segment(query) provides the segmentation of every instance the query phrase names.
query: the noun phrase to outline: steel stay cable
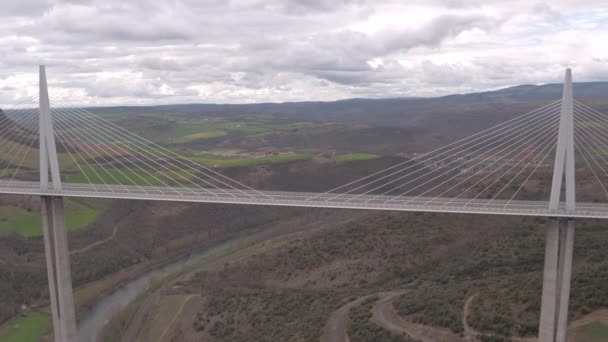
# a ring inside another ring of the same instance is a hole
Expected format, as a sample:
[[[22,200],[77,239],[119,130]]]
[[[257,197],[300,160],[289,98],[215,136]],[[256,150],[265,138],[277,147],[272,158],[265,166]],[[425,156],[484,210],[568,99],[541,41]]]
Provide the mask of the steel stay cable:
[[[608,137],[605,136],[603,131],[599,130],[584,130],[579,126],[574,128],[576,133],[576,129],[578,129],[579,134],[584,136],[586,131],[586,136],[597,143],[597,145],[591,144],[597,146],[600,144],[604,144],[608,141]],[[604,157],[600,155],[601,159],[604,164],[608,165],[608,161]],[[577,113],[581,116],[586,119],[590,119],[590,117],[584,116],[582,113]],[[607,172],[602,169],[606,175]],[[601,167],[598,163],[598,167],[602,168]],[[576,122],[580,124],[580,121]],[[594,159],[595,162],[595,158]]]
[[[494,200],[516,179],[528,168],[524,167],[522,167],[515,176],[510,179],[508,183],[507,183],[493,196],[491,200]],[[538,167],[546,157],[547,154],[551,152],[555,147],[556,146],[556,142],[555,140],[554,144],[548,144],[547,147],[549,148],[543,150],[537,154],[534,158],[534,160],[537,160],[540,155],[544,154],[545,156],[542,160],[537,163],[534,169],[537,169]],[[560,133],[555,133],[558,134]]]
[[[180,192],[174,189],[166,183],[155,176],[151,174],[140,166],[135,164],[138,168],[142,170],[149,175],[160,181],[165,187],[174,191]],[[167,170],[172,172],[183,178],[187,179],[174,171],[148,157],[144,154],[139,153],[144,157],[154,162]],[[98,127],[98,130],[93,130],[98,137],[104,137],[101,132],[107,133],[103,128]],[[141,162],[152,169],[155,169],[146,162],[141,160],[137,155],[129,154],[136,158],[140,162]],[[84,120],[76,119],[80,122],[85,124],[90,128],[96,128],[92,124]],[[186,187],[181,183],[178,182],[178,184],[188,191],[193,192],[190,188]],[[72,117],[63,117],[59,119],[66,120],[70,120]],[[221,190],[221,189],[214,185],[209,183],[206,183],[211,186]],[[190,182],[199,187],[201,186],[191,181]],[[164,176],[173,181],[175,181],[166,175]],[[162,193],[162,189],[157,188],[160,192]],[[213,193],[202,187],[208,192],[213,194]],[[132,150],[127,147],[128,151],[133,151]],[[214,196],[218,196],[215,193]],[[114,138],[118,140],[119,142],[118,138]]]
[[[481,191],[465,204],[465,207],[473,201],[475,200],[482,194],[489,190],[493,185],[512,171],[518,166],[534,152],[538,151],[538,153],[534,156],[533,161],[546,150],[548,150],[547,147],[552,148],[553,145],[551,144],[552,140],[556,138],[559,132],[554,132],[553,134],[549,134],[544,138],[548,138],[540,144],[543,144],[539,151],[536,147],[525,156],[512,166],[499,177],[490,184],[483,189]],[[528,161],[527,165],[523,166],[520,171],[525,169],[531,164]],[[509,180],[508,185],[513,181],[514,177]],[[493,197],[494,199],[498,193]],[[503,187],[501,191],[505,188]],[[518,173],[516,176],[520,174]],[[468,191],[468,189],[464,191]]]
[[[0,136],[4,135],[6,131],[6,129],[11,129],[19,125],[18,123],[24,124],[22,123],[26,120],[28,120],[29,122],[30,117],[36,114],[35,110],[31,110],[27,110],[27,114],[15,119],[10,119],[3,123],[0,127]]]
[[[23,129],[22,132],[17,136],[20,138],[8,138],[7,141],[12,143],[12,147],[7,151],[3,149],[1,153],[4,155],[10,155],[18,146],[23,148],[24,138],[29,138],[24,141],[28,141],[28,139],[34,139],[31,141],[35,141],[36,135],[31,134]],[[2,178],[6,172],[13,165],[13,161],[18,158],[18,154],[14,154],[10,160],[5,168],[0,175]]]
[[[95,123],[81,119],[76,116],[74,116],[79,122],[83,123],[91,128],[98,128],[94,130],[98,137],[105,138],[100,132],[107,133],[111,136],[113,136],[116,141],[115,146],[119,143],[125,146],[130,151],[137,153],[145,158],[171,172],[187,180],[198,188],[201,188],[217,197],[217,194],[211,193],[208,189],[200,187],[200,185],[193,182],[187,178],[162,164],[149,157],[142,153],[140,153],[135,150],[129,148],[127,144],[120,142],[121,137],[112,133],[113,132],[108,132],[105,128],[98,126],[92,126],[96,124]],[[131,154],[131,156],[135,157],[138,161],[151,168],[151,169],[155,169],[150,164],[145,161],[142,161],[137,155]],[[187,187],[183,184],[178,182],[181,187],[188,191],[193,192],[192,189]],[[213,188],[220,190],[224,190],[210,183],[203,180],[205,182]],[[156,176],[152,175],[146,170],[137,165],[136,166],[141,169],[149,175],[156,178]],[[166,188],[172,189],[173,188],[164,182],[160,181],[165,185]],[[166,178],[172,181],[176,181],[175,180],[163,174]],[[71,117],[66,117],[68,121]],[[162,192],[162,189],[158,188],[158,190]],[[125,148],[117,147],[123,149]]]
[[[74,162],[85,177],[95,189],[97,192],[98,190],[95,184],[91,180],[87,174],[80,166],[77,160],[70,151],[72,148],[77,155],[96,176],[113,194],[115,190],[107,183],[105,181],[103,177],[97,172],[96,168],[91,165],[88,161],[88,158],[81,155],[78,151],[81,147],[76,147],[72,144],[68,143],[68,141],[73,141],[73,139],[66,139],[61,131],[62,130],[55,130],[55,134],[56,134],[60,143],[68,153]],[[71,149],[67,147],[66,144],[70,144]]]
[[[603,136],[601,131],[597,132],[596,130],[584,130],[582,127],[578,126],[576,127],[575,128],[575,132],[579,132],[579,134],[587,137],[592,140],[598,144],[590,144],[597,147],[601,144],[605,146],[608,140],[608,137],[604,136]],[[598,153],[599,156],[602,157],[601,159],[604,163],[608,165],[608,161],[600,154]],[[581,114],[584,118],[588,118],[586,117],[585,117]],[[597,150],[601,150],[599,147]]]
[[[92,139],[93,136],[100,136],[96,133],[96,130],[89,130],[90,135],[86,135],[82,133],[79,134],[74,131],[73,136],[79,136],[82,141],[83,137],[89,142],[96,146],[100,144],[107,145],[108,143],[107,141],[99,140],[99,142]],[[120,158],[116,158],[117,162],[126,169],[130,171],[142,180],[152,187],[156,187],[146,179],[137,173],[134,172],[122,162]],[[151,177],[158,181],[167,187],[170,188],[167,184],[146,170],[135,163],[132,163],[141,170],[142,170]],[[140,185],[129,177],[126,173],[120,173],[137,187],[143,191],[146,192]],[[117,153],[117,151],[112,148],[108,146],[111,150],[110,155],[113,153]],[[69,128],[67,121],[63,122],[62,120],[62,124]],[[104,154],[108,152],[101,147],[100,148]],[[163,193],[160,189],[156,188],[158,193]],[[109,164],[112,166],[113,164],[110,160]],[[82,132],[82,126],[81,129],[77,132]],[[181,194],[181,192],[177,191],[176,192]]]
[[[8,120],[0,125],[0,136],[4,134],[2,131],[6,128],[10,127],[11,124],[19,125],[20,122],[22,126],[25,120],[31,115],[35,115],[38,109],[30,107],[37,99],[32,99],[31,103],[23,104],[24,107],[20,108],[3,109],[3,113],[4,112],[7,119]],[[16,118],[9,117],[9,114],[12,114],[12,111],[17,112],[12,115],[20,115]],[[22,111],[26,114],[21,114]]]
[[[117,137],[118,141],[119,141],[125,138],[127,139],[120,143],[125,146],[134,146],[145,151],[149,151],[149,147],[139,142],[134,143],[129,141],[134,139],[121,132],[115,133],[106,129],[107,125],[103,126],[99,126],[99,129],[108,134]],[[144,153],[138,153],[136,149],[128,148],[131,150],[135,151],[148,160],[171,172],[179,177],[184,179],[199,188],[202,187],[198,184],[178,173],[174,170],[161,163],[151,158]],[[234,196],[225,191],[226,190],[217,186],[189,171],[184,170],[195,178],[200,180],[212,187],[234,197]],[[217,182],[225,185],[235,190],[243,192],[241,190],[236,188],[202,172],[191,167],[196,172],[201,173]],[[170,165],[172,166],[179,169],[179,167],[175,165]],[[138,146],[137,144],[143,145],[143,148]],[[114,132],[118,131],[110,127]],[[249,197],[254,198],[252,195],[248,195]],[[95,122],[95,124],[99,125],[99,122]],[[155,157],[159,157],[158,155],[154,154]],[[187,187],[183,187],[189,190],[191,190]],[[161,158],[165,158],[164,156],[160,156]],[[175,159],[170,157],[168,158]],[[218,195],[214,194],[216,196]]]
[[[0,138],[5,141],[0,142],[0,149],[2,149],[2,154],[10,154],[17,146],[21,145],[23,138],[30,135],[26,127],[29,129],[30,124],[36,116],[35,117],[36,110],[29,107],[37,99],[29,99],[29,103],[24,102],[10,109],[3,109],[3,111],[7,120],[0,127]],[[1,178],[13,164],[13,160],[18,156],[14,155],[9,162],[6,167],[0,175]],[[21,114],[16,118],[9,117],[12,111],[24,112],[26,114]],[[12,144],[12,148],[7,151],[5,149],[10,147]],[[12,128],[7,132],[4,128]],[[32,142],[36,140],[34,134]],[[17,130],[13,129],[17,126]]]
[[[113,144],[118,148],[124,150],[124,148],[117,147],[116,143],[113,143],[104,136],[100,134],[100,130],[93,126],[85,122],[85,124],[89,129],[91,136],[95,136],[101,142],[109,148],[115,153],[118,151],[108,145]],[[148,171],[148,170],[133,162],[130,163],[163,185],[165,188],[175,192],[183,196],[183,192],[177,190],[169,185],[161,179]],[[157,185],[154,185],[140,175],[130,170],[130,171],[143,180],[151,186],[155,192],[162,194],[164,190]],[[135,158],[138,161],[149,167],[150,165],[140,159],[136,155],[130,154],[128,155]],[[117,161],[125,168],[129,169],[118,157]],[[59,119],[68,122],[69,118],[65,117]],[[173,180],[167,176],[162,174],[170,180]],[[141,186],[137,184],[137,188],[138,186],[141,190]],[[191,192],[193,190],[185,189]],[[182,185],[181,182],[177,184]]]
[[[31,140],[31,142],[35,141],[36,136],[33,134],[28,134],[29,132],[22,130],[19,134],[14,137],[10,137],[6,138],[7,147],[13,146],[7,152],[3,146],[1,154],[4,155],[11,155],[11,154],[15,148],[20,147],[24,147],[23,143]],[[0,175],[2,178],[6,172],[13,165],[13,161],[18,157],[18,154],[14,154],[10,160],[5,168]],[[30,120],[35,118],[33,116]],[[13,132],[13,136],[16,134]]]
[[[547,152],[543,158],[540,163],[538,163],[534,169],[532,171],[513,194],[511,197],[503,207],[504,208],[506,208],[514,199],[517,195],[523,188],[528,182],[531,178],[536,172],[538,170],[539,166],[543,164],[548,156],[551,154]]]
[[[601,118],[600,116],[587,112],[577,112],[575,107],[575,113],[587,120],[599,120],[608,122],[608,119]],[[603,138],[600,140],[608,139],[607,133],[602,130],[597,130],[593,129],[595,130],[586,130],[588,133],[594,135],[592,136]],[[581,123],[580,119],[579,121],[578,119],[577,123]],[[579,128],[583,128],[580,125],[579,126]],[[593,128],[595,127],[591,127],[589,128]]]
[[[482,164],[490,159],[495,157],[504,151],[512,147],[515,144],[509,145],[503,148],[499,151],[495,153],[491,156],[484,159],[476,163],[472,168]],[[443,182],[415,197],[419,197],[456,178],[459,175],[456,175],[451,177]],[[411,189],[400,195],[402,196],[415,189],[427,183],[452,171],[453,170],[448,170],[448,171]],[[446,192],[451,190],[458,186],[465,181],[472,178],[476,174],[473,174],[462,181],[453,186],[449,189],[434,198],[440,197]],[[541,134],[553,128],[554,127],[548,126],[540,126]],[[527,141],[526,140],[520,141],[516,142],[520,145],[516,147],[517,149],[524,145]],[[505,157],[502,157],[497,160],[495,160],[490,164],[485,166],[483,170],[494,164],[499,160],[501,160]],[[489,150],[492,151],[499,147],[504,145],[506,142]],[[558,122],[558,117],[553,120]],[[509,152],[509,154],[513,152]],[[537,132],[538,130],[534,131]]]
[[[143,191],[146,192],[138,183],[133,180],[124,172],[115,166],[110,162],[110,166],[113,166],[115,170],[116,170],[131,183]],[[69,130],[69,126],[60,120],[53,120],[57,125],[66,131],[73,131]],[[96,146],[99,144],[88,137],[91,137],[88,135],[83,135],[88,143],[92,144],[89,146]],[[105,153],[108,152],[101,149],[102,153],[97,154],[102,156],[107,163],[107,159],[105,157]],[[79,138],[75,135],[77,134],[73,132],[71,137],[73,140],[76,136],[77,141]],[[54,112],[56,119],[58,115],[58,109],[54,109],[55,113]],[[125,165],[119,160],[117,161],[124,167]],[[83,136],[81,134],[80,140],[84,142],[82,138]],[[69,132],[65,135],[70,134]],[[151,185],[153,184],[148,183]]]
[[[547,129],[535,136],[535,140],[529,143],[531,145],[537,145],[541,139],[541,145],[543,144],[545,139],[557,134],[558,131],[551,133],[552,129],[558,128],[558,122],[552,127],[548,126]],[[490,172],[462,192],[457,196],[452,198],[451,200],[459,199],[461,195],[467,192],[487,178],[500,170],[504,167],[500,166],[493,171]],[[519,161],[514,165],[504,174],[500,177],[494,180],[490,185],[479,192],[477,194],[473,199],[480,195],[484,192],[491,186],[523,161],[523,159],[519,159]],[[523,151],[518,152],[515,157],[504,162],[509,163],[517,159],[526,149],[528,142],[526,140],[526,145],[522,144],[516,148],[518,149],[523,147]],[[494,165],[512,153],[518,151],[515,150],[508,153],[500,158],[485,166],[480,172]],[[475,176],[475,172],[474,174],[453,186],[453,187],[445,191],[436,197],[442,197],[447,192],[451,190]],[[527,157],[534,151],[536,151],[538,146],[535,146],[533,150],[528,155],[524,156]]]
[[[128,192],[130,191],[126,188],[125,188],[123,184],[116,179],[114,175],[104,168],[100,166],[100,165],[96,158],[92,156],[89,152],[87,148],[83,148],[81,144],[77,141],[78,147],[75,151],[75,153],[78,153],[77,150],[80,149],[86,154],[87,154],[92,161],[102,170],[112,178],[116,183],[117,184],[121,186]],[[55,121],[55,122],[60,130],[56,130],[56,134],[60,135],[65,140],[65,136],[61,133],[59,131],[64,128],[60,122]],[[104,157],[100,155],[98,151],[94,150],[93,151],[98,155],[98,157],[102,158]],[[66,139],[66,142],[70,141]],[[74,139],[70,140],[74,141]],[[101,181],[105,183],[103,180]],[[74,147],[74,145],[71,146]],[[115,165],[114,168],[116,168]]]
[[[0,137],[4,136],[5,133],[6,135],[6,130],[3,128],[8,128],[11,124],[20,125],[18,124],[23,125],[27,122],[27,123],[31,122],[32,117],[36,117],[36,113],[35,110],[29,110],[28,113],[21,117],[17,119],[13,119],[9,120],[11,122],[6,122],[1,126],[0,127]]]
[[[607,194],[608,192],[597,174],[586,158],[584,153],[582,153],[582,150],[591,157],[591,155],[584,145],[580,144],[580,138],[574,135],[574,139],[576,143],[575,147],[583,158],[588,167],[590,168],[596,179],[600,185],[603,189],[605,194]],[[596,165],[602,170],[607,177],[608,177],[608,175],[605,170],[598,165],[597,161],[596,160]]]
[[[574,100],[574,105],[578,105],[578,106],[588,110],[596,113],[602,116],[606,116],[606,114],[599,111],[577,100]]]
[[[457,147],[461,147],[476,141],[489,135],[490,135],[491,131],[495,129],[502,130],[520,121],[527,121],[541,113],[536,113],[529,117],[526,116],[539,111],[543,111],[548,108],[556,105],[559,101],[554,102],[521,115],[507,121],[483,130],[472,135],[458,140],[447,145],[441,147],[408,160],[397,164],[376,172],[372,174],[355,180],[348,183],[311,197],[311,199],[325,195],[367,179],[401,166],[411,162],[417,162],[421,159],[448,147],[461,143],[469,139],[473,139],[473,140],[452,148],[435,156],[431,156],[431,159],[440,156],[453,150]],[[414,166],[411,166],[379,179],[381,180],[394,174],[402,172]],[[351,190],[345,193],[340,193],[337,195],[347,194],[354,190]],[[499,127],[504,125],[507,126],[501,128]],[[479,135],[483,135],[476,138],[475,137]]]
[[[14,140],[18,137],[25,135],[32,134],[26,130],[22,128],[18,130],[12,130],[8,132],[8,136],[5,136],[5,133],[0,133],[0,139],[5,140],[0,142],[0,147],[4,152],[4,149],[14,144]],[[25,120],[20,124],[30,123],[36,119],[36,116],[33,114],[23,118]]]
[[[12,184],[17,174],[24,162],[29,153],[30,152],[33,145],[36,140],[36,136],[34,135],[33,134],[27,149],[23,155],[22,154],[22,158],[19,164],[13,173],[11,178],[9,182],[9,184]]]
[[[453,168],[421,184],[420,184],[413,188],[408,190],[405,192],[399,195],[399,197],[405,195],[411,191],[416,189],[423,185],[427,184],[432,181],[454,170]],[[511,143],[515,138],[518,138],[525,133],[532,133],[530,132],[524,132],[526,131],[520,133],[516,136],[512,138],[507,141],[500,144],[485,152],[486,153],[493,151],[507,143]],[[493,155],[482,160],[476,163],[474,166],[477,166],[491,158],[495,157],[498,154],[507,149],[513,145],[508,145]],[[444,182],[438,185],[444,185],[447,182]],[[453,177],[447,180],[449,181],[455,177]],[[417,198],[423,194],[416,196]],[[558,120],[556,117],[554,121]],[[422,194],[429,192],[427,191]],[[433,189],[437,187],[436,185]],[[411,183],[413,181],[407,183]]]
[[[19,140],[19,144],[24,137],[31,135],[36,135],[22,129],[17,131],[13,130],[8,137],[1,136],[5,141],[0,144],[2,147],[2,154],[7,154],[11,152],[16,147],[15,140]],[[32,121],[37,118],[34,116],[32,116],[27,119],[28,123]],[[11,146],[12,143],[12,147],[8,152],[4,149]]]
[[[203,168],[209,172],[261,195],[269,197],[263,193],[211,169],[205,166],[192,161],[158,144],[147,139],[132,133],[125,129],[84,109],[74,108],[74,110],[78,111],[101,123],[103,126],[108,127],[112,130],[121,132],[127,139],[127,143],[137,146],[139,145],[143,146],[146,151],[150,150],[162,155],[155,155],[155,157],[159,157],[168,158],[179,163],[184,166],[189,168],[195,171],[195,173],[201,173],[217,182],[235,190],[242,192],[243,191],[221,180],[219,180],[192,166],[193,165]],[[184,170],[196,178],[204,181],[203,179],[187,170]],[[151,146],[144,144],[145,143],[150,144]]]
[[[96,186],[91,180],[74,157],[70,151],[70,149],[64,144],[63,139],[57,139],[61,145],[68,154],[80,171],[84,176],[87,180],[89,184],[93,187],[96,192],[98,192],[98,190]]]
[[[514,136],[506,137],[508,140],[501,143],[497,146],[495,146],[489,150],[483,153],[488,153],[495,150],[500,147],[507,143],[511,143],[515,139],[521,137],[525,133],[530,133],[527,131],[520,131],[519,135]],[[393,188],[387,191],[377,196],[381,196],[393,191],[406,185],[425,176],[426,175],[422,175],[405,183]],[[470,152],[466,155],[460,158],[465,158],[474,154],[479,150],[484,148],[481,148]],[[455,168],[450,169],[442,174],[432,179],[433,180],[447,173],[452,171],[458,167],[453,167]],[[544,122],[537,122],[532,126],[528,125],[526,129],[545,123]],[[455,163],[459,159],[454,159],[454,160],[450,162],[445,166]],[[506,138],[502,138],[493,143],[504,140]],[[402,196],[413,189],[406,191]],[[398,178],[394,182],[399,180],[402,178]],[[421,185],[428,183],[427,181]],[[414,188],[414,189],[420,187],[418,186]],[[552,114],[548,116],[550,118]],[[393,182],[389,182],[388,184]]]
[[[599,151],[598,145],[593,144],[590,140],[586,140],[591,138],[590,135],[585,135],[579,128],[577,132],[576,130],[574,131],[580,134],[576,135],[575,136],[575,140],[576,138],[579,143],[584,141],[585,145],[580,146],[590,153],[588,153],[588,154],[590,158],[592,158],[598,167],[599,168],[603,171],[606,176],[608,177],[608,172],[597,162],[597,158],[594,157],[594,155],[601,155],[595,151]],[[606,163],[605,159],[603,158],[599,158],[605,163]],[[589,149],[588,150],[585,146],[589,147]],[[591,153],[594,152],[596,153]]]
[[[34,108],[37,109],[35,105],[38,100],[38,96],[31,96],[10,107],[5,107],[1,110],[5,112],[10,111],[19,111],[25,109],[30,109]],[[35,107],[30,107],[33,106]]]
[[[438,161],[434,161],[433,163],[439,163],[454,157],[471,149],[476,148],[472,151],[468,152],[465,156],[461,156],[461,158],[468,157],[476,152],[485,148],[486,140],[483,140],[456,153],[448,156]],[[410,176],[416,173],[423,172],[425,169],[419,169],[398,177],[358,195],[365,195]],[[546,112],[534,119],[530,120],[532,122],[538,119],[544,119],[549,118],[556,113],[550,112]],[[379,195],[381,196],[410,183],[411,181],[393,188]],[[505,139],[509,139],[511,135],[507,135],[493,141],[491,143],[496,143]],[[511,131],[519,127],[521,124],[511,129],[500,134],[495,135],[491,138],[495,138]],[[333,199],[349,193],[345,193],[336,195],[330,199]],[[454,159],[445,166],[450,165],[456,162],[458,159]],[[378,179],[379,180],[400,172],[396,172]],[[353,190],[357,189],[375,182],[378,180],[374,181],[354,189]],[[416,178],[416,180],[424,176],[423,175]]]

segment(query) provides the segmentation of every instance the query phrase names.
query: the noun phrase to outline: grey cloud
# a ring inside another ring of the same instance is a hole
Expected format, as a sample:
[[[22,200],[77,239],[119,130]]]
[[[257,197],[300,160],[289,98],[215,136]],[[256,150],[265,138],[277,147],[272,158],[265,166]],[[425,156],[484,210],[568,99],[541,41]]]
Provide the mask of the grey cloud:
[[[43,13],[51,6],[51,0],[3,0],[0,9],[0,17],[19,16],[24,16],[29,17],[33,15],[39,15]]]
[[[41,18],[42,23],[35,27],[45,26],[52,27],[61,40],[69,40],[75,36],[84,37],[88,42],[132,40],[141,41],[186,40],[192,37],[194,33],[191,29],[169,15],[163,17],[159,14],[151,15],[148,11],[140,12],[140,8],[124,6],[118,9],[114,7],[73,5],[55,6]]]
[[[282,54],[282,58],[272,59],[268,66],[276,70],[294,70],[334,82],[344,84],[356,84],[363,85],[373,82],[391,82],[391,76],[384,81],[379,79],[379,75],[385,77],[390,76],[380,70],[375,70],[367,64],[369,60],[376,57],[380,57],[422,46],[437,46],[444,40],[475,27],[487,29],[495,25],[491,18],[483,16],[455,16],[447,15],[436,18],[418,30],[412,31],[401,31],[383,32],[372,35],[366,35],[358,32],[344,31],[331,34],[319,34],[300,44],[296,44]]]
[[[287,13],[294,14],[304,14],[320,12],[334,11],[342,8],[346,6],[361,5],[366,2],[363,0],[285,0],[280,2],[282,7]]]
[[[558,32],[579,29],[568,25],[567,10],[571,5],[564,0],[555,0],[550,6],[518,0],[508,6],[497,0],[484,1],[485,10],[475,0],[413,0],[406,3],[398,0],[157,0],[77,0],[27,1],[1,0],[0,13],[14,13],[0,21],[0,87],[35,87],[36,64],[47,63],[51,86],[88,95],[88,100],[98,102],[132,101],[136,103],[166,101],[247,102],[343,98],[353,96],[387,97],[393,96],[433,95],[497,87],[525,82],[544,82],[558,78],[563,64],[569,60],[563,53],[571,50],[567,42],[560,46],[554,40]],[[579,58],[581,63],[591,63],[576,75],[597,80],[605,75],[607,56],[599,51],[594,60]],[[519,53],[536,48],[531,42],[549,42],[551,47],[562,46],[560,53],[538,61]],[[601,15],[591,10],[592,15],[577,14],[588,22],[599,23],[594,30],[601,30]],[[373,16],[404,13],[403,23],[379,20]],[[407,17],[410,7],[428,9],[420,18]],[[489,37],[492,41],[477,42],[475,37]],[[591,0],[595,7],[602,3]],[[559,15],[563,21],[555,25]],[[380,61],[371,66],[370,60]]]

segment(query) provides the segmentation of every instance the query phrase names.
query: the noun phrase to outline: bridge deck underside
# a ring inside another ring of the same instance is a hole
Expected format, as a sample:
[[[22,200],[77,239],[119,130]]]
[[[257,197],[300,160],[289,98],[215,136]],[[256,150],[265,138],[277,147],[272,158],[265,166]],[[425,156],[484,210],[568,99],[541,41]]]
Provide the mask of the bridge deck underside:
[[[345,194],[274,191],[256,191],[224,189],[215,189],[157,188],[114,186],[96,186],[85,184],[62,184],[62,190],[41,191],[39,183],[15,181],[10,183],[0,182],[0,193],[15,194],[57,196],[87,198],[97,198],[189,202],[261,205],[303,207],[357,209],[427,212],[507,215],[583,218],[608,218],[608,203],[577,203],[575,210],[568,210],[562,205],[556,210],[549,209],[548,201],[514,201],[459,198],[442,198]]]

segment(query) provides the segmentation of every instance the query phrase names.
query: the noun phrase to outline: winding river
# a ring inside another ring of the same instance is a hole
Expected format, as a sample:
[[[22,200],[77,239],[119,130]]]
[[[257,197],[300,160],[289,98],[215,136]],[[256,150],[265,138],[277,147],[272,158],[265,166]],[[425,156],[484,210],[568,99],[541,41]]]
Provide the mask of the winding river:
[[[100,298],[80,319],[78,323],[78,341],[83,342],[95,342],[98,335],[116,312],[126,306],[134,300],[149,287],[152,280],[169,275],[175,272],[180,271],[183,267],[195,265],[210,257],[216,256],[242,242],[251,239],[260,234],[260,231],[246,237],[234,239],[197,252],[194,252],[188,256],[155,269],[146,272],[126,283],[107,296]]]

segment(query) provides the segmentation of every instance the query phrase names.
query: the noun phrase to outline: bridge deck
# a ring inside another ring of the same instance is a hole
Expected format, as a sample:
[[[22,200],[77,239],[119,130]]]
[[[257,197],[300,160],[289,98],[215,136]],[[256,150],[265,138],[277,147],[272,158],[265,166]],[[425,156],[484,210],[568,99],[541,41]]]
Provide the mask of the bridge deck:
[[[181,188],[177,189],[167,188],[112,186],[94,186],[86,184],[63,184],[62,190],[54,190],[42,191],[38,182],[8,182],[0,181],[0,193],[11,194],[40,195],[74,197],[166,201],[181,202],[214,203],[260,205],[326,208],[361,209],[424,212],[483,214],[584,218],[608,218],[608,203],[578,203],[575,210],[570,211],[561,206],[556,210],[550,210],[547,201],[516,201],[458,198],[406,197],[347,194],[333,194],[275,191],[262,191],[223,189],[215,190],[202,188],[198,189]]]

